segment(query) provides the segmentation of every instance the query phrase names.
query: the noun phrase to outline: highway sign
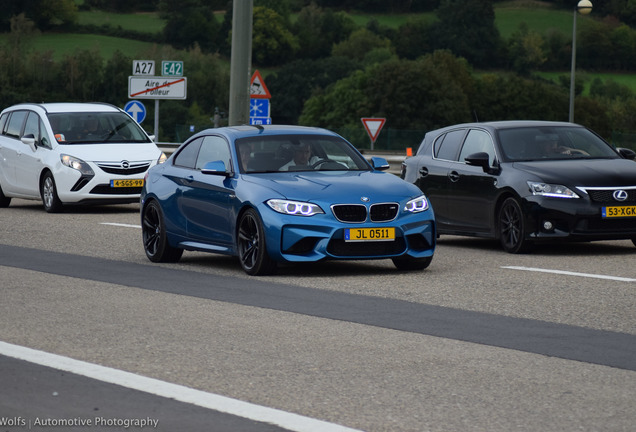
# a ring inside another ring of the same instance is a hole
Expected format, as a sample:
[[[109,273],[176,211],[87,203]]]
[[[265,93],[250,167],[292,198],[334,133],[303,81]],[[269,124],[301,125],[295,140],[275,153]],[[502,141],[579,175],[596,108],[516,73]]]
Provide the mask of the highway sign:
[[[270,117],[270,100],[266,99],[250,99],[250,117]]]
[[[162,61],[162,76],[183,76],[183,72],[184,70],[183,65],[183,61]]]
[[[371,139],[372,143],[374,143],[378,137],[380,132],[386,121],[386,118],[360,118],[368,134]]]
[[[271,117],[250,117],[250,125],[268,125],[272,124],[272,122]]]
[[[151,76],[155,74],[155,64],[154,60],[133,60],[133,68],[132,75],[142,75]]]
[[[257,69],[253,75],[251,79],[250,88],[250,97],[253,98],[266,99],[270,99],[271,95],[259,71]]]
[[[186,99],[187,87],[187,78],[183,77],[168,78],[166,77],[149,77],[129,76],[129,98],[150,99]]]
[[[146,116],[146,109],[144,105],[140,102],[135,100],[131,100],[125,105],[124,110],[138,123],[142,123]]]

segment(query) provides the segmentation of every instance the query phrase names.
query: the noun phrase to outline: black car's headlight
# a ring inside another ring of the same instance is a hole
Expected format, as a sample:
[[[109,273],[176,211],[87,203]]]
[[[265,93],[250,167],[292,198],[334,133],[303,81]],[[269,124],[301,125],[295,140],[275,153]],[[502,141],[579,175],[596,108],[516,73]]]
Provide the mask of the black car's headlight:
[[[64,154],[61,154],[60,156],[62,164],[66,166],[80,171],[82,175],[89,176],[93,176],[94,172],[88,164],[82,160],[72,156]]]
[[[428,201],[424,195],[418,197],[407,202],[404,208],[404,211],[414,213],[422,212],[428,209],[429,205]]]
[[[581,198],[577,194],[567,187],[563,185],[543,183],[544,182],[538,182],[528,181],[527,183],[533,195],[560,198]]]
[[[308,216],[312,216],[316,214],[324,214],[324,212],[318,205],[310,203],[278,199],[271,199],[266,202],[268,206],[277,212],[289,215]]]

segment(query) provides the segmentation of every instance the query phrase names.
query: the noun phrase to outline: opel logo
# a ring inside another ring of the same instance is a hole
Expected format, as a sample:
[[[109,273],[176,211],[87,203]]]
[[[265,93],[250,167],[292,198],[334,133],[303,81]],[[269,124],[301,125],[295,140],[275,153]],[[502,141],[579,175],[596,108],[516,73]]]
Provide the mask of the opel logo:
[[[370,198],[369,200],[369,197],[367,197],[363,196],[362,198],[361,196],[361,201],[364,202],[369,202]]]
[[[124,159],[121,163],[121,165],[124,169],[128,169],[130,166],[130,165],[129,161],[125,160]]]
[[[614,190],[613,196],[616,201],[624,201],[628,198],[628,194],[627,191],[623,190],[616,190],[615,192]]]

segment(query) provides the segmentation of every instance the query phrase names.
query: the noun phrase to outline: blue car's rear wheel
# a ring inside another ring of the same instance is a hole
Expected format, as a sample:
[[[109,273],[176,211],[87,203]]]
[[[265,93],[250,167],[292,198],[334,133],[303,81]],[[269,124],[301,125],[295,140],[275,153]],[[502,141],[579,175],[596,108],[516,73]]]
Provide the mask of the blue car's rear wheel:
[[[253,209],[248,209],[242,215],[239,220],[238,229],[237,248],[240,262],[242,267],[247,274],[254,275],[265,275],[275,273],[277,265],[275,261],[271,259],[266,249],[266,243],[264,230],[262,222],[257,212]]]
[[[153,200],[148,203],[143,209],[142,224],[142,234],[144,249],[147,256],[152,262],[177,262],[181,257],[183,253],[183,249],[170,246],[167,238],[163,213],[159,204]]]

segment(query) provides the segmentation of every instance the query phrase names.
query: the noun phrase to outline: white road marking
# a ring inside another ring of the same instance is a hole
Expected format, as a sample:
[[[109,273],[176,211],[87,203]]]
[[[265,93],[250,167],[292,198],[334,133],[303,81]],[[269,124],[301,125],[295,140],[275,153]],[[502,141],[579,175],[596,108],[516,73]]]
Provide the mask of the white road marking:
[[[525,267],[519,266],[502,266],[501,268],[517,270],[559,274],[582,277],[611,280],[627,282],[636,282],[636,279],[632,278],[619,277],[613,276],[593,274],[573,272],[567,271],[546,269]]]
[[[202,391],[115,369],[29,348],[11,344],[0,341],[0,354],[44,366],[80,375],[105,382],[194,405],[209,409],[226,413],[259,422],[273,424],[292,431],[303,432],[362,432],[347,427],[271,408],[265,407],[219,395]]]
[[[142,227],[139,225],[126,224],[118,223],[101,223],[99,224],[107,225],[125,227],[132,228],[136,228],[140,229]]]

